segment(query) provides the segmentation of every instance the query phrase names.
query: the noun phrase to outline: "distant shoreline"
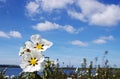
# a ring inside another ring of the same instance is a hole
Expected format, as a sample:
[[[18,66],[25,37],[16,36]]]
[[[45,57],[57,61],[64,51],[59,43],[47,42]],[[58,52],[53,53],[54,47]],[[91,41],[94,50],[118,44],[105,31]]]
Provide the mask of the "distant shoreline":
[[[18,65],[0,65],[0,67],[4,67],[15,68],[20,68],[20,66]]]
[[[0,65],[0,69],[1,67],[14,68],[20,68],[20,66],[18,65],[7,65],[3,64],[5,65]],[[75,67],[61,67],[58,69],[64,69],[75,70],[77,68]],[[120,69],[120,68],[111,68],[114,69]],[[87,69],[89,68],[85,68],[83,69]],[[78,68],[81,69],[83,68]],[[96,68],[91,68],[94,69]],[[104,69],[103,67],[102,69]]]

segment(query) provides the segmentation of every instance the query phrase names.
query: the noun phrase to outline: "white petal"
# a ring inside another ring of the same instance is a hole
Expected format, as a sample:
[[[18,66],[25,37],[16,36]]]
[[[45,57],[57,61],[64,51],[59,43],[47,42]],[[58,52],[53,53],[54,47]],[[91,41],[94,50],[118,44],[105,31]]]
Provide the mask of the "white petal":
[[[28,62],[31,58],[31,53],[25,53],[21,58],[22,62]]]
[[[26,49],[29,49],[33,47],[33,45],[30,41],[26,41],[25,43],[26,47]]]
[[[21,54],[26,50],[22,47],[20,47],[19,56],[23,55]]]
[[[31,41],[35,44],[39,42],[40,40],[40,35],[36,34],[37,35],[32,35],[31,37]]]
[[[31,53],[31,57],[34,57],[38,59],[39,60],[42,56],[42,52],[39,51],[35,49],[36,50],[32,50]]]
[[[23,63],[19,65],[21,66],[20,67],[23,69],[27,67],[28,66],[30,65],[27,63]]]
[[[53,44],[53,43],[44,39],[42,39],[42,42],[44,42],[45,46],[51,47]]]
[[[41,66],[38,65],[34,66],[34,70],[37,71],[41,70],[40,69],[40,67]]]
[[[54,61],[55,66],[59,63],[57,62],[59,61],[55,60]]]
[[[31,66],[27,66],[27,67],[23,69],[23,72],[34,72],[33,67]]]
[[[41,43],[44,44],[42,52],[43,51],[44,51],[48,48],[49,48],[54,44],[52,42],[48,41],[45,39],[41,39]]]
[[[44,62],[45,58],[43,56],[39,59],[38,63],[40,63]]]
[[[29,71],[29,72],[33,72],[36,71],[35,66],[31,66],[30,70]]]
[[[40,69],[38,70],[42,72],[44,70],[45,66],[45,62],[42,62],[38,64]]]

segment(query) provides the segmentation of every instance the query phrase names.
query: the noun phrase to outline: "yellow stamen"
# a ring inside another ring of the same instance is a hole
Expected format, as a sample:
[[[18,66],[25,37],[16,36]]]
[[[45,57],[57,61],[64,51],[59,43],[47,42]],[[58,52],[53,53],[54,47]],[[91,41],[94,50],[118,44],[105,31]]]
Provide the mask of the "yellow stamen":
[[[31,58],[30,61],[28,61],[30,65],[33,65],[34,66],[38,64],[37,62],[39,61],[35,58]]]
[[[43,45],[38,43],[36,44],[36,48],[40,50],[41,49],[43,49]]]

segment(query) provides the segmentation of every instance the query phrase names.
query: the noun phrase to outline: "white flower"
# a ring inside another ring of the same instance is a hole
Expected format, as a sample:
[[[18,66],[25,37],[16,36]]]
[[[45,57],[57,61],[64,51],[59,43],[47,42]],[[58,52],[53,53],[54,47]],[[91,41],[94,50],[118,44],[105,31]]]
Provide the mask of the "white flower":
[[[42,52],[46,50],[48,48],[52,46],[54,44],[52,42],[45,40],[47,39],[43,39],[39,36],[41,35],[39,35],[35,34],[37,35],[32,35],[29,41],[25,42],[25,45],[24,46],[20,48],[19,54],[21,57],[21,62],[20,66],[23,70],[23,72],[30,72],[39,71],[43,71],[44,67],[45,67],[44,56],[43,57]]]
[[[21,56],[26,53],[31,53],[32,50],[36,50],[41,53],[41,52],[45,51],[45,50],[53,45],[53,43],[49,41],[45,40],[47,39],[43,39],[39,36],[41,35],[35,34],[37,35],[32,35],[30,41],[26,41],[24,46],[20,48],[19,55]]]
[[[8,79],[9,79],[9,76],[8,75],[3,78]]]
[[[26,53],[30,53],[31,51],[32,49],[33,51],[33,46],[31,42],[30,41],[26,41],[28,42],[25,42],[25,46],[20,48],[19,55],[21,56]]]
[[[56,60],[54,60],[54,65],[57,66],[58,65],[58,61]]]
[[[96,77],[98,74],[99,73],[95,73]]]
[[[38,52],[34,50],[31,50],[31,53],[27,53],[23,54],[21,58],[22,58],[21,61],[20,67],[23,69],[23,72],[30,72],[39,71],[43,71],[44,67],[44,58],[41,53]]]
[[[14,79],[15,77],[15,75],[11,75],[11,79]]]
[[[37,41],[38,43],[41,38],[40,35],[36,34],[31,36],[31,41],[35,44]]]
[[[71,77],[67,77],[67,79],[73,79]]]
[[[19,55],[20,57],[23,53],[24,55],[25,48],[24,47],[20,47]]]
[[[45,40],[47,39],[42,39],[40,36],[40,35],[35,34],[37,35],[32,35],[31,38],[31,40],[34,44],[34,48],[38,50],[38,51],[42,51],[42,52],[46,50],[46,49],[51,47],[53,44],[52,42]]]
[[[75,70],[76,74],[79,70],[79,69],[78,66]]]

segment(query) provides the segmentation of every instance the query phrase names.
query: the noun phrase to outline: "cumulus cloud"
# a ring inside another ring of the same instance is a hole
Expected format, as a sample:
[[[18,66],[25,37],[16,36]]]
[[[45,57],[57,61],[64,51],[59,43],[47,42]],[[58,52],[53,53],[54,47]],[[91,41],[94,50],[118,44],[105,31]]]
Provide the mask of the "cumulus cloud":
[[[10,31],[9,34],[11,37],[18,38],[22,38],[22,36],[20,32],[16,31]]]
[[[27,2],[26,9],[29,15],[36,14],[36,13],[40,13],[41,10],[47,12],[49,12],[50,10],[50,12],[57,9],[62,9],[66,7],[67,7],[68,4],[71,4],[75,1],[73,0],[32,0],[34,1],[30,1],[28,4]]]
[[[42,0],[42,6],[43,10],[47,11],[51,11],[55,9],[61,9],[65,8],[68,4],[71,4],[75,1],[73,0]]]
[[[48,31],[57,29],[61,29],[66,31],[67,32],[72,34],[76,34],[79,33],[79,32],[84,30],[84,28],[75,29],[73,26],[69,25],[65,25],[63,26],[56,23],[48,22],[50,21],[46,21],[42,23],[38,23],[37,25],[33,26],[33,29],[40,31]]]
[[[97,38],[99,39],[93,40],[93,43],[98,44],[104,44],[108,42],[106,41],[110,41],[115,39],[114,38],[111,34],[110,36],[104,36]]]
[[[81,21],[86,22],[85,18],[84,20],[84,15],[81,13],[75,12],[77,11],[68,10],[68,15],[69,15],[73,18],[77,19]]]
[[[72,17],[81,21],[85,21],[89,23],[89,24],[101,26],[109,26],[107,27],[113,26],[120,22],[120,6],[118,5],[110,4],[112,5],[106,5],[97,1],[98,0],[77,0],[77,5],[80,9],[81,11],[79,12],[71,10],[68,10],[68,14]]]
[[[31,16],[37,14],[35,13],[40,14],[44,12],[51,12],[51,13],[55,11],[53,10],[58,10],[60,11],[64,9],[70,17],[77,19],[83,22],[87,22],[91,25],[103,26],[110,27],[117,25],[120,21],[120,7],[119,5],[111,4],[106,4],[102,3],[97,0],[33,0],[29,2],[26,5],[26,9],[27,13]],[[75,5],[79,10],[79,11],[74,8]],[[68,7],[69,5],[73,8],[72,9]]]
[[[75,33],[75,30],[77,33],[76,29],[69,25],[67,25],[63,27],[64,30],[70,33]]]
[[[104,36],[100,37],[101,39],[108,40],[114,40],[114,38],[111,34],[110,36]]]
[[[85,47],[88,46],[88,43],[80,41],[81,40],[76,40],[69,42],[73,45]]]
[[[76,29],[72,26],[70,25],[66,25],[62,27],[64,30],[70,33],[76,33],[76,34],[84,30],[84,28],[80,27],[82,28]]]
[[[55,23],[52,23],[48,21],[43,22],[45,23],[39,23],[36,25],[32,27],[35,29],[41,31],[47,31],[57,29],[61,27],[61,26]]]
[[[32,2],[29,2],[26,6],[27,11],[30,16],[36,13],[38,13],[39,9],[39,5],[40,6],[37,2],[30,1]]]
[[[93,43],[98,44],[102,44],[106,43],[106,40],[102,39],[97,39],[93,41]]]
[[[0,31],[0,37],[7,38],[11,38],[12,37],[17,38],[21,38],[22,36],[20,32],[16,31],[10,31],[9,33],[7,32]]]
[[[6,38],[10,38],[7,33],[6,33],[2,31],[0,31],[0,37]]]
[[[116,25],[119,21],[120,23],[120,7],[118,6],[112,5],[110,6],[106,6],[106,10],[101,13],[100,12],[93,15],[90,19],[90,23],[92,24],[104,26],[110,26],[108,27]]]

